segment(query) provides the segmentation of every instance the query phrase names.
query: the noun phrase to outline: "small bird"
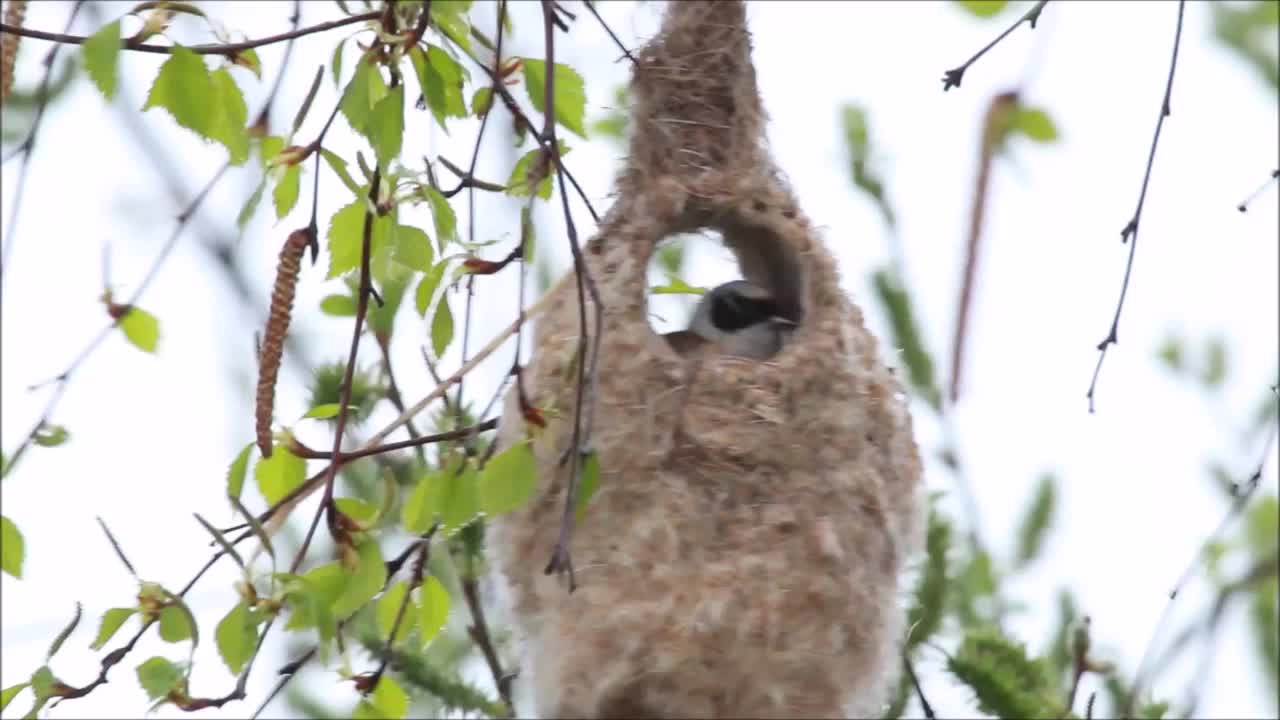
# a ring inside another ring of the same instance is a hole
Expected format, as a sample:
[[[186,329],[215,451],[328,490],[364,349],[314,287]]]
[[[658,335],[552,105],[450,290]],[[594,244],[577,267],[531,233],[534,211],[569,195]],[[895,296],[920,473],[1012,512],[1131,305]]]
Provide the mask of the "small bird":
[[[696,307],[689,329],[665,334],[666,341],[680,354],[686,356],[706,350],[713,350],[723,354],[758,360],[766,360],[777,354],[796,327],[796,322],[779,314],[779,304],[766,288],[745,280],[734,280],[715,287],[703,296]]]

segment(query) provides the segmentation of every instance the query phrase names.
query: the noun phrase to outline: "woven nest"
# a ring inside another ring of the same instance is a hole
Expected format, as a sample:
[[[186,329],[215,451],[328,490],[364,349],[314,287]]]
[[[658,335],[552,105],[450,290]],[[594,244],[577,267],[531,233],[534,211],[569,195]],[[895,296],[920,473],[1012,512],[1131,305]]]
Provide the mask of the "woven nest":
[[[743,3],[718,0],[670,4],[660,34],[639,53],[632,82],[634,128],[615,203],[584,250],[586,264],[602,298],[602,327],[595,328],[590,307],[588,333],[601,335],[590,446],[599,453],[601,485],[574,534],[573,555],[579,588],[570,595],[562,578],[542,574],[558,532],[569,468],[560,462],[571,442],[580,315],[572,274],[561,280],[535,332],[535,352],[525,372],[526,393],[553,418],[533,443],[541,474],[537,495],[525,508],[492,521],[489,545],[510,588],[513,618],[526,646],[520,677],[543,717],[841,717],[876,714],[897,671],[902,619],[897,578],[921,539],[920,465],[904,397],[864,324],[861,312],[840,289],[836,264],[778,173],[763,141],[764,115],[757,90]],[[735,254],[744,277],[772,290],[800,327],[770,363],[721,356],[690,364],[651,329],[646,316],[646,270],[655,248],[672,233],[717,229]],[[513,390],[500,425],[502,446],[527,436]]]

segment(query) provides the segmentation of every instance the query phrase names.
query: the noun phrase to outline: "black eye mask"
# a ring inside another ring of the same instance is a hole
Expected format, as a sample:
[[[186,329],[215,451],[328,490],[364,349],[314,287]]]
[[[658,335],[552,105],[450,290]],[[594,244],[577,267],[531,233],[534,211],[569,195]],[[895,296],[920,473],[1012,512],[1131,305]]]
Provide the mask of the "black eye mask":
[[[772,299],[751,298],[735,293],[727,293],[713,297],[711,307],[711,320],[713,325],[721,330],[730,332],[739,330],[762,322],[778,314],[778,304]]]

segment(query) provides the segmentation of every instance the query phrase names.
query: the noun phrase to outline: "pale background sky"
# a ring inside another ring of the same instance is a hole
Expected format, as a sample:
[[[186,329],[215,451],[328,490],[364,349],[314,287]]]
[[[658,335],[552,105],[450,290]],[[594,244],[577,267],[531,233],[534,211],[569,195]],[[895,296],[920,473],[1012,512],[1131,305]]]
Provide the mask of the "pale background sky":
[[[1118,234],[1133,210],[1165,79],[1176,14],[1175,3],[1050,3],[1034,33],[1022,28],[968,71],[962,88],[943,93],[939,79],[1012,21],[980,22],[943,3],[770,3],[750,6],[757,70],[775,156],[842,263],[845,284],[884,339],[886,323],[868,301],[867,273],[887,260],[886,233],[874,208],[851,189],[836,108],[847,100],[868,106],[927,339],[945,369],[982,114],[990,97],[1036,70],[1023,98],[1050,111],[1063,136],[1053,147],[1023,146],[996,170],[962,400],[955,416],[991,545],[1007,552],[1035,476],[1052,469],[1062,478],[1059,523],[1043,560],[1014,591],[1032,607],[1011,626],[1038,650],[1049,636],[1057,587],[1075,587],[1103,656],[1133,670],[1174,582],[1226,509],[1201,468],[1210,456],[1225,456],[1242,478],[1255,468],[1262,447],[1235,447],[1233,430],[1251,414],[1277,366],[1277,190],[1272,186],[1244,216],[1234,209],[1277,165],[1276,100],[1249,69],[1213,43],[1207,5],[1189,4],[1173,99],[1156,162],[1128,304],[1101,380],[1097,414],[1087,414],[1084,393],[1114,307],[1127,251]],[[179,588],[207,557],[207,536],[189,515],[196,510],[218,524],[232,521],[223,497],[226,466],[252,434],[253,337],[261,318],[243,314],[190,230],[139,304],[161,320],[161,352],[148,357],[114,336],[79,370],[52,420],[69,428],[73,440],[59,449],[33,448],[3,487],[3,510],[27,537],[26,577],[0,579],[1,687],[26,680],[79,599],[86,606],[81,628],[55,659],[54,672],[76,686],[95,676],[99,658],[85,651],[104,609],[132,605],[136,587],[95,526],[95,514],[108,522],[142,576]],[[226,156],[154,110],[142,118],[153,142],[176,159],[184,174],[180,204],[95,89],[82,78],[45,118],[3,287],[0,445],[9,453],[42,410],[47,395],[25,388],[58,373],[106,321],[100,304],[103,244],[110,244],[112,278],[121,297],[131,292],[173,228],[173,216]],[[1240,605],[1229,617],[1200,709],[1205,716],[1260,717],[1273,712]],[[1151,359],[1161,338],[1175,330],[1197,340],[1219,332],[1233,352],[1223,406],[1206,409],[1199,394],[1160,370]],[[602,113],[628,71],[611,42],[585,10],[556,52],[586,76],[589,116]],[[165,646],[151,634],[91,697],[61,705],[51,717],[131,717],[148,706],[132,668],[155,653],[180,658],[186,646]],[[212,628],[232,601],[233,565],[224,562],[188,596],[204,630],[192,692],[222,695],[232,682],[213,650]],[[306,223],[311,197],[305,190],[293,215],[273,227],[266,202],[238,245],[263,308],[277,253],[288,230]],[[317,313],[326,260],[303,273],[294,324],[322,361],[346,356],[350,325]],[[327,62],[341,30],[300,40],[273,118],[277,131],[290,121],[316,65]],[[571,140],[569,164],[602,210],[620,149],[605,141]],[[228,26],[256,37],[287,30],[288,3],[222,2],[205,6]],[[473,126],[423,138],[428,117],[410,112],[404,157],[442,154],[461,164],[473,142]],[[227,234],[256,174],[251,165],[223,180],[197,220]],[[399,381],[412,400],[433,387],[417,356],[416,317],[406,313],[393,355]],[[629,47],[652,34],[661,7],[602,2],[602,12]],[[139,108],[162,56],[123,53],[121,101]],[[511,203],[499,198],[480,205],[476,236],[514,238]],[[733,276],[722,250],[701,247],[685,279],[705,286]],[[238,717],[251,711],[284,660],[267,650],[250,686],[250,701],[202,716]],[[972,707],[925,661],[929,694],[941,715],[964,715]],[[263,83],[237,71],[253,117],[275,73],[283,47],[262,48]],[[541,56],[541,34],[531,4],[518,3],[516,53]],[[284,373],[276,416],[286,422],[306,411],[301,377]],[[39,1],[28,10],[28,27],[61,31],[69,4]],[[32,88],[46,43],[23,40],[15,85]],[[511,320],[513,303],[503,302],[473,325],[473,348]],[[480,176],[503,181],[514,158],[497,141],[482,156]],[[327,78],[299,140],[313,138],[336,96]],[[540,249],[564,244],[558,206],[543,207]],[[483,402],[511,357],[506,349],[467,391]],[[321,224],[349,194],[327,173],[321,181]],[[1197,585],[1179,597],[1179,619],[1202,611],[1207,594]],[[1190,665],[1161,679],[1156,695],[1182,697]],[[328,146],[349,158],[357,147],[341,119]],[[329,3],[307,2],[304,25],[338,16]],[[922,418],[917,436],[927,454],[940,445],[936,427]],[[950,475],[929,457],[929,487],[951,489]],[[6,223],[18,164],[2,168]],[[185,19],[173,36],[197,43],[211,38]],[[486,282],[499,298],[514,290],[513,275]],[[1274,451],[1263,477],[1263,493],[1277,492]],[[326,697],[355,699],[349,685],[328,683]],[[580,206],[575,215],[584,237],[593,226]],[[102,15],[116,18],[132,3],[111,3]],[[96,28],[83,13],[73,32],[86,34]],[[424,210],[403,218],[431,226]],[[305,427],[301,438],[320,438],[320,427]],[[25,695],[6,714],[25,712]]]

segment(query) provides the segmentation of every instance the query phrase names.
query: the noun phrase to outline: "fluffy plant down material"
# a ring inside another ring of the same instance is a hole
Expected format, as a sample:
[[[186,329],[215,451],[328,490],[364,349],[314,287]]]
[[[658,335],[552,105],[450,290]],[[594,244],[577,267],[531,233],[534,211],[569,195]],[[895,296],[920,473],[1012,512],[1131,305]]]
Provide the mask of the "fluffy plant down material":
[[[579,588],[569,594],[565,578],[543,573],[557,538],[570,466],[561,462],[571,443],[580,329],[575,282],[570,273],[554,287],[555,297],[534,331],[534,353],[524,373],[527,396],[551,418],[547,428],[533,434],[540,481],[534,497],[521,510],[492,519],[488,545],[507,584],[512,616],[524,649],[518,678],[542,718],[877,717],[899,670],[903,622],[900,576],[922,541],[921,469],[903,390],[881,358],[859,308],[840,290],[837,266],[778,173],[765,145],[743,3],[717,0],[669,4],[661,31],[639,54],[632,81],[632,135],[615,202],[583,252],[602,298],[604,327],[596,329],[588,307],[588,333],[601,332],[590,447],[599,453],[601,484],[576,529],[571,549]],[[718,229],[737,258],[744,277],[771,290],[799,329],[769,363],[716,355],[694,362],[678,355],[646,321],[646,271],[651,255],[666,236],[702,228]],[[503,448],[528,436],[514,387],[507,399],[497,441]]]

